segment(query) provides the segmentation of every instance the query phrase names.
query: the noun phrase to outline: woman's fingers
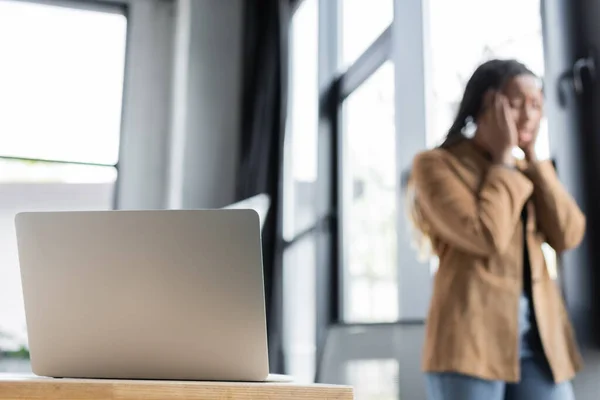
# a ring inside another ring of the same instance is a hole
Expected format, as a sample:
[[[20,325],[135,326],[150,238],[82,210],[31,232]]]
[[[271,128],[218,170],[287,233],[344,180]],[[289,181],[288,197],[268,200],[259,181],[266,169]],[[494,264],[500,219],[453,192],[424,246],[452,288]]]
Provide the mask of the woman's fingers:
[[[501,135],[505,128],[504,107],[503,108],[502,96],[500,93],[496,93],[494,97],[494,121],[493,121],[495,129],[499,132],[497,133]]]
[[[501,107],[499,120],[502,121],[502,128],[509,137],[510,143],[515,146],[517,142],[517,136],[516,125],[511,112],[510,107],[508,100],[505,96],[500,96]]]

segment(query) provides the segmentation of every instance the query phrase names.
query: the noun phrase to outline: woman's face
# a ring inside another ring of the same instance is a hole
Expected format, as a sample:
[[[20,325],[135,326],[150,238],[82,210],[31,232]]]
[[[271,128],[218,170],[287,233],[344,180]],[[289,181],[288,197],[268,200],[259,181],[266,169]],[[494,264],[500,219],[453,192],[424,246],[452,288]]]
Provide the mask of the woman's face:
[[[504,90],[504,93],[508,100],[513,118],[517,127],[519,147],[524,148],[531,144],[535,141],[543,114],[543,96],[540,84],[539,79],[530,75],[521,75],[511,79],[507,84]]]

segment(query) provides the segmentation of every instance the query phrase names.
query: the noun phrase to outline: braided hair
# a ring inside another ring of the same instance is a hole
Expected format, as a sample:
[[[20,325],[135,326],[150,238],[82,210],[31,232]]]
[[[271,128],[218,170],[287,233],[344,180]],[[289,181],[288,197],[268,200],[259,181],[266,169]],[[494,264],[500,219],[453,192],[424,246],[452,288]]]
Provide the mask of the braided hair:
[[[481,64],[475,71],[467,83],[458,111],[444,141],[439,147],[448,148],[460,142],[466,138],[464,132],[470,122],[476,122],[483,110],[484,97],[489,90],[502,90],[508,81],[518,76],[524,75],[537,76],[523,64],[515,60],[504,60],[494,59]],[[429,225],[423,217],[417,201],[414,185],[409,172],[407,180],[406,201],[408,218],[412,226],[412,243],[418,253],[418,258],[424,262],[428,261],[434,252],[431,241]]]
[[[494,59],[481,64],[475,71],[467,83],[456,117],[441,147],[448,147],[460,141],[465,137],[463,132],[470,121],[475,122],[482,112],[484,99],[485,94],[490,90],[501,90],[510,79],[522,75],[537,76],[523,64],[515,60],[504,60]]]

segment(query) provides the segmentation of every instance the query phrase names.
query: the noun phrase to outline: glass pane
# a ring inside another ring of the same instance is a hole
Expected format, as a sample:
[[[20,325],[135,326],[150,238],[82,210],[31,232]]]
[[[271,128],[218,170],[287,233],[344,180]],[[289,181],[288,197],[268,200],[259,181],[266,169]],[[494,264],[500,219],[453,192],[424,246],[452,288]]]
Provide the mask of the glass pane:
[[[34,162],[27,162],[7,160],[0,160],[0,250],[0,315],[0,372],[30,372],[24,309],[21,288],[14,220],[16,213],[24,211],[50,211],[107,210],[112,208],[114,184],[118,173],[114,167],[100,167]]]
[[[315,186],[317,174],[318,89],[318,0],[305,0],[300,5],[293,17],[291,31],[290,96],[288,126],[285,144],[284,177],[284,238],[289,241],[298,233],[312,226],[316,220],[315,197]]]
[[[347,384],[353,386],[354,390],[354,398],[357,400],[397,400],[400,398],[399,387],[399,365],[397,360],[393,359],[379,359],[377,360],[360,360],[348,362],[346,366]]]
[[[341,42],[342,54],[342,67],[346,68],[354,62],[379,36],[393,21],[393,0],[340,0],[341,4],[342,14],[341,22],[342,28],[342,37]]]
[[[283,265],[284,298],[283,303],[284,327],[284,347],[287,373],[295,377],[296,381],[303,383],[313,383],[315,375],[316,355],[316,269],[316,241],[314,235],[302,239],[286,250],[284,254]]]
[[[344,162],[342,179],[344,187],[344,248],[345,260],[344,313],[346,322],[376,322],[393,321],[397,319],[397,267],[396,244],[397,239],[396,220],[396,177],[394,105],[394,70],[392,62],[387,62],[350,96],[343,105],[344,125]],[[374,296],[383,283],[385,287],[385,296],[387,300],[383,302]]]
[[[443,0],[430,0],[429,13],[429,33],[432,74],[431,76],[432,100],[428,121],[428,144],[433,147],[441,142],[450,127],[467,81],[478,65],[491,58],[515,58],[524,63],[540,76],[544,75],[544,60],[540,0],[509,0],[500,2],[496,0],[458,0],[450,2]],[[540,157],[549,157],[549,148],[547,124],[543,122],[537,144]]]
[[[120,132],[127,20],[123,15],[44,5],[18,1],[0,1],[0,52],[2,59],[0,67],[0,107],[2,114],[0,121],[0,155],[33,158],[113,164],[117,163]]]

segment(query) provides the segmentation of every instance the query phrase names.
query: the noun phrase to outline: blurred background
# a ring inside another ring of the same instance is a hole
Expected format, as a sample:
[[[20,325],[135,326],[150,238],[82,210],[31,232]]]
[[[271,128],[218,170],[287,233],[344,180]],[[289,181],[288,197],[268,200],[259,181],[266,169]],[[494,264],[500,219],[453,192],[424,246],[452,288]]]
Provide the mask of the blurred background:
[[[29,372],[27,338],[13,220],[17,212],[29,210],[82,210],[218,208],[263,192],[270,196],[272,204],[263,235],[271,372],[293,374],[299,381],[352,384],[358,400],[424,399],[420,362],[423,329],[437,260],[419,261],[412,244],[403,202],[403,183],[415,153],[440,143],[450,125],[467,79],[478,65],[489,58],[518,58],[544,79],[547,111],[538,143],[540,155],[554,159],[561,179],[588,215],[588,233],[582,247],[558,258],[549,247],[544,252],[572,316],[588,367],[574,382],[578,399],[596,399],[600,388],[600,298],[594,294],[600,279],[595,267],[600,261],[596,247],[600,195],[596,178],[600,167],[600,87],[595,78],[596,50],[600,44],[600,0],[0,0],[0,372]]]

